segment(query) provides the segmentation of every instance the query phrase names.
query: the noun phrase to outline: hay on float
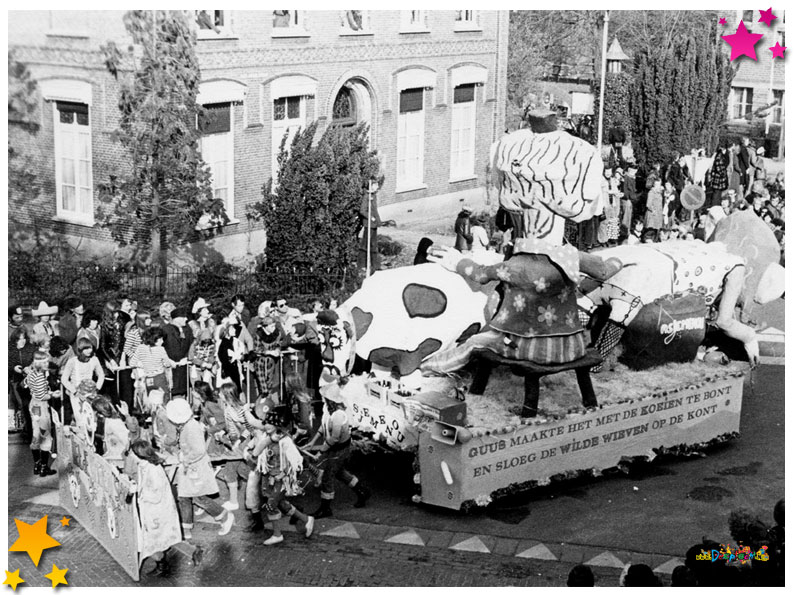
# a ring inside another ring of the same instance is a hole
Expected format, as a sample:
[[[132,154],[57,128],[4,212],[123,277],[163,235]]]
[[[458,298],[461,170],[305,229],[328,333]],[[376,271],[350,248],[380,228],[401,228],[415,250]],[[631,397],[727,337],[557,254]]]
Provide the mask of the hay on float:
[[[681,452],[731,438],[739,432],[745,364],[735,363],[717,368],[698,362],[660,366],[652,370],[631,371],[622,366],[593,376],[593,385],[600,405],[584,410],[574,372],[566,372],[542,378],[538,417],[520,417],[524,390],[512,374],[496,371],[485,395],[469,395],[461,402],[456,381],[440,378],[425,378],[421,390],[410,390],[388,376],[354,375],[343,388],[353,428],[392,449],[415,451],[419,470],[414,501],[454,509],[486,505],[501,495],[584,474],[595,476],[636,456],[651,460],[662,452]]]

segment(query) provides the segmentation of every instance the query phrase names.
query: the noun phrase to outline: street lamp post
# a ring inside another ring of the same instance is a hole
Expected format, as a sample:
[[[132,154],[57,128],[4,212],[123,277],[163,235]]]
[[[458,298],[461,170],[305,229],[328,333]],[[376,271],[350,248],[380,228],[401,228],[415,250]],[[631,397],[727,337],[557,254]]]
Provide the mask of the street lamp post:
[[[366,271],[366,277],[368,278],[371,273],[371,226],[372,216],[371,212],[372,206],[372,181],[369,181],[368,186],[368,198],[367,221],[366,231],[367,235],[367,248]]]
[[[608,35],[609,11],[607,9],[604,13],[604,23],[602,44],[600,98],[599,105],[598,128],[597,147],[600,154],[603,137],[603,122],[604,104],[605,90],[606,68],[607,43]]]

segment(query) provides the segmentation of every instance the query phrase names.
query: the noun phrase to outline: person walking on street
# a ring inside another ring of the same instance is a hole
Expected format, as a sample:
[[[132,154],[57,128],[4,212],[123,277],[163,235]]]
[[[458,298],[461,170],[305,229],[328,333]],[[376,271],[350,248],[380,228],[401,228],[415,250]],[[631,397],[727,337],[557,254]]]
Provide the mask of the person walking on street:
[[[279,425],[266,424],[260,438],[252,452],[257,462],[257,470],[261,475],[261,490],[264,502],[262,509],[262,513],[272,525],[273,533],[263,544],[269,546],[284,542],[280,521],[283,514],[292,519],[297,519],[298,530],[308,539],[313,533],[315,518],[296,509],[286,498],[299,494],[298,475],[303,469],[303,457],[287,431],[280,421]]]
[[[338,382],[332,381],[319,389],[325,401],[327,412],[324,416],[320,429],[307,449],[321,452],[318,465],[323,471],[321,486],[321,506],[313,515],[316,519],[333,516],[331,505],[335,497],[334,483],[337,478],[349,485],[357,497],[354,507],[359,508],[364,507],[372,494],[367,488],[361,485],[357,477],[345,468],[350,455],[351,435],[348,415]],[[319,438],[323,441],[320,445],[315,445]]]
[[[167,475],[162,465],[162,461],[149,441],[138,440],[132,443],[125,467],[134,481],[133,488],[138,495],[139,551],[141,564],[146,558],[150,558],[155,562],[155,566],[148,574],[165,574],[169,568],[165,552],[172,546],[179,544],[182,540],[177,509]]]
[[[188,540],[192,537],[193,519],[193,505],[198,505],[222,525],[218,533],[222,536],[228,534],[235,520],[233,513],[223,508],[220,502],[218,486],[206,448],[203,426],[193,418],[191,407],[186,399],[176,398],[168,402],[165,409],[168,420],[176,426],[179,446],[178,457],[179,463],[176,474],[178,503],[184,539]]]
[[[471,212],[468,207],[463,207],[456,220],[454,228],[456,236],[455,248],[462,252],[471,250],[473,240],[473,236],[471,232],[471,223],[470,218]]]

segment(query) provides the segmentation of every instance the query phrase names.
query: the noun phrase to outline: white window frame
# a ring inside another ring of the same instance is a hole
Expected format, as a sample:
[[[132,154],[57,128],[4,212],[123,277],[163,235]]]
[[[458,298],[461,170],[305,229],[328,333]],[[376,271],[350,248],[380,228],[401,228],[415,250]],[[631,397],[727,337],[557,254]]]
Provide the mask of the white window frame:
[[[285,134],[290,133],[286,145],[288,152],[292,141],[298,130],[306,128],[307,114],[307,95],[295,95],[283,96],[272,98],[271,107],[273,111],[271,115],[271,173],[273,180],[273,188],[275,189],[277,185],[278,173],[278,156],[281,144]],[[299,117],[290,119],[288,116],[288,103],[289,99],[295,97],[299,97]],[[275,101],[285,100],[285,118],[282,120],[275,120]]]
[[[773,124],[782,124],[785,111],[785,89],[773,89],[773,99],[776,93],[781,94],[781,103],[773,107],[771,111],[771,118],[770,122]]]
[[[458,21],[456,13],[456,19],[454,25],[454,32],[483,31],[479,24],[480,11],[474,10],[467,11],[461,11],[464,17],[468,16],[468,17]]]
[[[217,189],[215,175],[210,162],[204,159],[207,147],[208,139],[214,141],[219,145],[226,145],[220,149],[225,153],[225,160],[227,164],[227,170],[226,174],[227,182],[226,186],[227,190],[227,196],[224,202],[226,214],[230,224],[240,222],[234,217],[235,189],[234,166],[234,120],[235,116],[233,103],[229,101],[229,105],[230,128],[228,132],[205,134],[200,135],[200,150],[202,158],[209,167],[211,172],[211,183],[214,197]]]
[[[450,130],[450,183],[458,182],[466,180],[476,179],[475,165],[477,107],[478,85],[475,84],[472,102],[454,103],[454,86],[451,101],[452,107],[450,111],[451,115]],[[466,127],[456,127],[456,120],[460,124],[465,119],[471,131],[464,138],[458,137],[458,150],[455,152],[456,134],[456,128],[458,133]],[[461,155],[465,150],[461,150],[461,141],[466,141],[470,155],[464,162]]]
[[[198,40],[207,39],[232,38],[235,37],[232,26],[232,11],[226,10],[221,10],[217,11],[211,10],[206,11],[213,17],[215,12],[221,13],[223,24],[214,29],[203,29],[198,24],[198,17],[200,10],[195,10],[197,26],[197,36]]]
[[[349,23],[348,11],[343,9],[340,13],[340,19],[341,27],[340,36],[351,36],[374,35],[374,33],[371,28],[371,22],[370,18],[371,12],[366,10],[360,11],[362,14],[362,19],[361,28],[358,30],[353,30]]]
[[[427,89],[422,87],[422,110],[405,113],[399,113],[399,95],[397,109],[398,113],[396,174],[396,193],[413,191],[428,188],[424,181],[424,155],[425,133],[425,106],[427,99],[426,95]],[[409,159],[407,155],[408,147],[408,137],[418,131],[419,140],[416,157],[410,160],[414,162],[410,172],[408,172]],[[401,178],[400,171],[402,162],[405,162],[405,171]],[[410,90],[404,89],[399,92]]]
[[[88,109],[88,124],[87,128],[88,148],[88,177],[87,184],[81,184],[82,180],[79,175],[80,168],[76,166],[80,158],[73,158],[74,163],[75,187],[75,205],[79,206],[81,200],[77,188],[90,188],[89,203],[87,210],[68,210],[63,207],[63,197],[64,173],[62,161],[64,157],[62,146],[62,135],[68,132],[80,135],[82,126],[78,125],[76,117],[73,124],[61,124],[57,101],[52,101],[52,110],[55,152],[56,214],[56,218],[76,224],[88,226],[95,226],[94,213],[93,163],[92,144],[92,130],[93,114],[90,104],[86,104]],[[71,125],[75,130],[67,130]]]
[[[289,24],[285,27],[277,27],[273,22],[275,11],[270,11],[271,37],[308,37],[309,35],[305,25],[305,11],[299,10],[289,10]]]
[[[752,92],[754,90],[750,87],[740,87],[731,87],[730,100],[730,108],[729,119],[736,121],[739,120],[743,120],[747,111],[752,109],[752,102],[748,104],[747,100],[748,98],[748,91]],[[741,89],[741,101],[737,104],[744,106],[744,108],[739,116],[735,116],[736,106],[737,108],[736,94],[735,92]]]
[[[403,10],[401,13],[401,22],[400,33],[429,33],[430,31],[428,24],[428,11],[424,10],[419,10],[415,11],[411,10]]]

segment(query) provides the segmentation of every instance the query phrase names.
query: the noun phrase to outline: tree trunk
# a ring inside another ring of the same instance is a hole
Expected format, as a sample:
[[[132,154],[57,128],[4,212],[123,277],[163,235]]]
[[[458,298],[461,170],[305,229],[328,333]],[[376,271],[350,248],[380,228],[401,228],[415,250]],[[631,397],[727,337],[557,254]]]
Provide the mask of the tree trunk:
[[[156,295],[163,297],[166,291],[167,259],[168,253],[167,249],[166,234],[161,231],[158,225],[159,213],[159,195],[156,190],[153,190],[152,203],[152,219],[154,223],[154,227],[151,233],[151,262],[155,271],[153,289]]]

